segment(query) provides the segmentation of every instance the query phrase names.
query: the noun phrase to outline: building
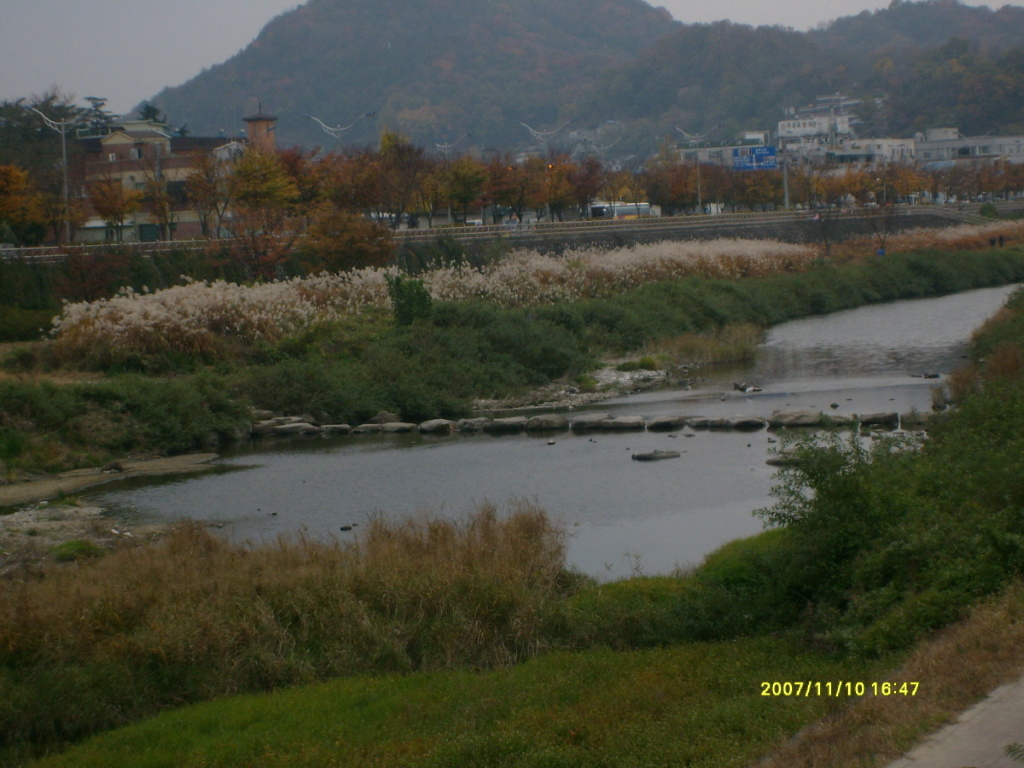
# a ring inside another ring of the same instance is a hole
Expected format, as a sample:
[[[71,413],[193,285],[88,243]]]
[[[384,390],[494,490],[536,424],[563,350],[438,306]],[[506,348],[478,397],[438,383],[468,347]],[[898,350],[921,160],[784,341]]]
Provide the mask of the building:
[[[1024,162],[1024,136],[995,136],[987,135],[975,137],[964,136],[955,128],[934,128],[915,135],[916,158],[926,168],[929,164],[955,162],[986,162],[1003,161],[1016,164]]]
[[[87,188],[116,183],[123,189],[137,193],[142,199],[141,204],[126,213],[123,221],[113,222],[90,207],[85,222],[77,228],[76,241],[83,242],[124,241],[131,242],[197,238],[203,235],[200,219],[186,198],[186,181],[205,157],[227,162],[242,152],[248,144],[274,149],[273,116],[259,114],[247,119],[249,141],[217,137],[198,137],[174,135],[165,124],[147,120],[121,120],[104,128],[101,135],[80,136],[78,140],[84,159],[84,180]]]
[[[777,124],[777,133],[780,151],[788,156],[808,162],[826,162],[832,160],[835,153],[845,150],[846,145],[857,138],[856,128],[863,124],[854,111],[862,102],[839,93],[833,95],[817,97],[814,104],[801,107],[790,107],[785,110],[786,118]]]
[[[916,142],[912,139],[866,138],[847,140],[840,146],[827,151],[828,159],[838,165],[848,165],[871,166],[894,163],[903,164],[912,164],[916,159]]]

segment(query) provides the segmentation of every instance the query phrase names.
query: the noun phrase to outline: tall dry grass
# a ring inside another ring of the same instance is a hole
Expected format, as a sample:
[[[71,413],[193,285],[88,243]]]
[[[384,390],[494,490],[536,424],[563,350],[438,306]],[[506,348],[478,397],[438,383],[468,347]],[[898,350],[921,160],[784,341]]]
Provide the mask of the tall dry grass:
[[[975,225],[967,224],[954,227],[934,228],[916,228],[890,234],[886,237],[885,246],[888,253],[918,251],[932,249],[966,251],[990,249],[992,240],[1003,236],[1004,245],[1012,245],[1024,238],[1024,225],[1021,221],[1007,220]],[[876,251],[879,242],[873,235],[853,238],[836,244],[833,249],[833,257],[839,261],[857,260]]]
[[[881,766],[900,756],[922,738],[953,719],[956,714],[973,704],[996,687],[1016,679],[1024,672],[1024,585],[1016,583],[998,597],[975,606],[967,619],[943,631],[919,646],[900,668],[884,678],[889,681],[920,682],[916,696],[866,696],[836,715],[826,718],[756,764],[756,768],[846,768],[850,766]]]
[[[299,536],[258,548],[230,544],[195,524],[179,524],[157,545],[120,550],[103,559],[52,568],[39,578],[0,584],[0,741],[66,739],[127,722],[169,705],[245,691],[263,690],[346,673],[508,665],[534,655],[546,647],[543,631],[573,578],[565,572],[564,535],[539,508],[520,502],[504,515],[487,503],[462,522],[423,517],[399,523],[371,520],[355,543],[323,542]]]
[[[644,346],[643,353],[668,361],[670,365],[699,365],[746,361],[753,357],[757,344],[763,341],[766,332],[760,327],[751,323],[738,323],[702,333],[689,333],[669,338],[656,340]]]
[[[81,356],[118,359],[128,353],[145,355],[175,352],[217,358],[227,342],[261,340],[271,343],[316,325],[373,307],[388,305],[387,277],[396,273],[394,268],[360,270],[264,284],[239,285],[222,281],[192,283],[150,293],[126,290],[112,299],[66,304],[53,326],[59,355],[66,360]],[[499,262],[475,269],[467,266],[441,268],[424,274],[423,282],[434,300],[483,299],[509,308],[598,297],[619,293],[646,283],[695,276],[730,279],[806,270],[816,256],[809,247],[768,241],[719,240],[711,242],[663,242],[622,248],[577,250],[557,257],[526,250],[514,252]]]

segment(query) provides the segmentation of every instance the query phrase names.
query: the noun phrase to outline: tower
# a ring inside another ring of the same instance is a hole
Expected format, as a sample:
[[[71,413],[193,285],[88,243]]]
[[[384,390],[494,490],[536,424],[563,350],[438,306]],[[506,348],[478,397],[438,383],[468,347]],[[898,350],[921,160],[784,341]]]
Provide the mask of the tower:
[[[249,145],[261,151],[272,152],[276,149],[275,126],[278,117],[262,113],[262,103],[260,102],[257,114],[242,118],[247,125],[247,133]]]

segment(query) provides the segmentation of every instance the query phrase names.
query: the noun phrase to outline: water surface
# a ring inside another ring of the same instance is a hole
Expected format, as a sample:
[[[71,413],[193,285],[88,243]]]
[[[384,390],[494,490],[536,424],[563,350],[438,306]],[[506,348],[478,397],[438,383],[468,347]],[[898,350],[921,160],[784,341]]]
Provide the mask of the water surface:
[[[633,572],[662,573],[693,564],[726,541],[758,532],[763,526],[751,511],[770,503],[774,470],[765,464],[772,446],[770,433],[681,432],[673,436],[662,433],[532,436],[457,435],[449,437],[403,435],[320,438],[241,450],[222,459],[223,473],[103,490],[95,498],[137,520],[191,518],[216,521],[233,539],[263,541],[301,529],[314,536],[355,536],[370,514],[401,517],[422,512],[451,516],[462,516],[484,499],[501,505],[520,498],[538,503],[570,530],[569,561],[578,568],[597,577],[618,577]],[[937,298],[872,306],[785,324],[772,330],[751,367],[712,373],[694,389],[667,389],[614,399],[587,408],[622,415],[766,415],[781,408],[816,408],[838,413],[930,411],[933,381],[923,374],[947,373],[962,361],[971,332],[996,311],[1012,288],[1002,287]],[[679,450],[681,458],[650,463],[632,461],[629,454],[657,448]],[[733,390],[734,380],[757,384],[763,391],[747,395]]]

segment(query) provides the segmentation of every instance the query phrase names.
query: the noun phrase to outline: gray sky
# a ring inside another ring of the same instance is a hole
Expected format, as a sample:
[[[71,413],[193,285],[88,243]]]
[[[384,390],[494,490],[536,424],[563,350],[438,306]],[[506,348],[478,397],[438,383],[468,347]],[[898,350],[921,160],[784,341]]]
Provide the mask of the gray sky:
[[[80,101],[88,96],[107,97],[110,112],[124,113],[169,85],[179,85],[208,67],[224,61],[246,46],[270,19],[301,4],[299,0],[0,0],[0,101],[41,94],[55,86]],[[888,0],[737,0],[655,0],[652,4],[665,6],[677,20],[690,23],[727,19],[746,24],[778,24],[804,30],[838,17],[888,5]],[[1011,0],[1010,5],[1024,5],[1024,0]],[[969,4],[980,5],[986,3],[970,0]]]

